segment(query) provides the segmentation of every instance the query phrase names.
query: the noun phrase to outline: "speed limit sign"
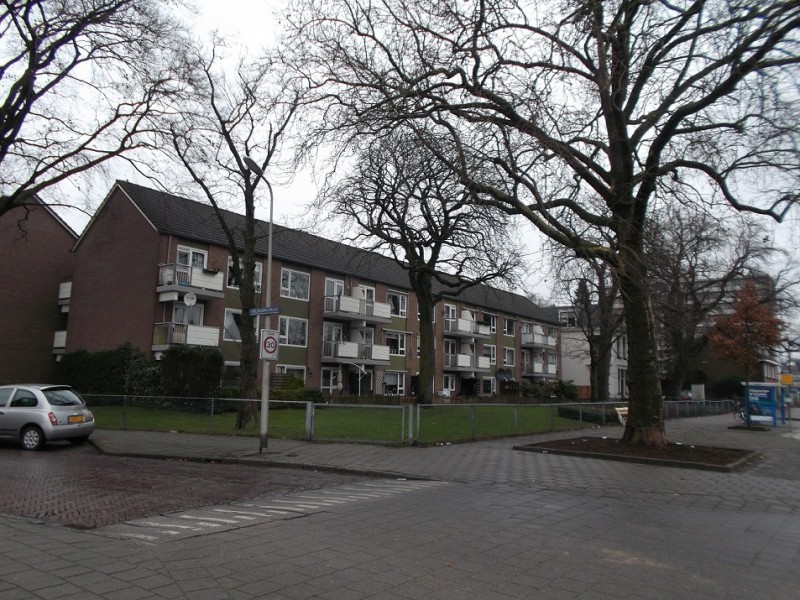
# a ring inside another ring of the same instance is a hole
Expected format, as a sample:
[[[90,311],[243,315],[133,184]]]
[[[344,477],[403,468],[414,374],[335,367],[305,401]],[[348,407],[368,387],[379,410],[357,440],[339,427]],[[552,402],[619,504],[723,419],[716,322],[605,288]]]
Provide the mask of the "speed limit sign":
[[[262,329],[261,331],[260,348],[260,359],[273,361],[278,360],[278,338],[279,332],[275,330]]]

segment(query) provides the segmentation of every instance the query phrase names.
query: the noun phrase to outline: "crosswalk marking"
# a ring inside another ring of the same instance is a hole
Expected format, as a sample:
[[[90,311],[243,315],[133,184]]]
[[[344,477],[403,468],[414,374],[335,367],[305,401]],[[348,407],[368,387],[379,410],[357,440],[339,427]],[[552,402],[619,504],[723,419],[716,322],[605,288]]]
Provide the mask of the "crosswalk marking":
[[[94,530],[95,534],[152,544],[230,530],[261,523],[295,518],[324,511],[336,510],[348,504],[375,500],[426,489],[447,483],[435,481],[412,481],[400,479],[396,480],[367,481],[360,484],[346,485],[334,488],[291,493],[281,497],[272,497],[232,503],[225,505],[201,508],[125,522]]]

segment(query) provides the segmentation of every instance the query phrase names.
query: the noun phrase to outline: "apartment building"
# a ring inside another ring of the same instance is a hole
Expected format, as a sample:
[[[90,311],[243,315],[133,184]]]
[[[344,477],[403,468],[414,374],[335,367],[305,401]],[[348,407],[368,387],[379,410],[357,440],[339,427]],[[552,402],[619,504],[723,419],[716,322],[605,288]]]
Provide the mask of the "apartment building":
[[[31,381],[53,381],[55,364],[53,353],[63,352],[63,341],[54,332],[65,328],[66,314],[57,294],[60,287],[66,294],[70,284],[69,278],[73,269],[71,249],[77,240],[77,234],[47,206],[35,199],[29,206],[15,208],[0,219],[0,273],[3,283],[3,293],[0,300],[0,384]]]
[[[227,378],[236,378],[240,347],[241,304],[230,269],[233,259],[212,206],[119,180],[115,184],[74,247],[74,270],[68,297],[62,300],[69,308],[68,324],[57,335],[63,346],[53,351],[108,350],[128,342],[157,359],[173,344],[218,346],[226,359]],[[310,387],[333,393],[386,393],[404,395],[412,393],[418,366],[418,310],[405,270],[389,258],[297,230],[274,226],[272,299],[264,298],[268,223],[258,222],[256,285],[259,306],[278,306],[281,314],[273,317],[271,327],[279,331],[279,357],[271,366],[275,372],[293,375]],[[480,285],[438,306],[435,314],[436,350],[434,393],[442,395],[497,393],[499,380],[549,380],[557,377],[557,327],[550,314],[520,295]],[[234,231],[242,231],[244,216],[225,211],[225,220]],[[266,317],[260,317],[256,327],[266,327]]]
[[[561,362],[561,380],[572,382],[578,389],[581,398],[588,399],[592,396],[588,332],[581,326],[574,307],[566,306],[557,307],[559,321],[561,325],[559,354]],[[628,355],[627,338],[623,332],[614,338],[610,359],[608,389],[610,399],[615,400],[627,399],[628,395],[627,379],[628,367]]]

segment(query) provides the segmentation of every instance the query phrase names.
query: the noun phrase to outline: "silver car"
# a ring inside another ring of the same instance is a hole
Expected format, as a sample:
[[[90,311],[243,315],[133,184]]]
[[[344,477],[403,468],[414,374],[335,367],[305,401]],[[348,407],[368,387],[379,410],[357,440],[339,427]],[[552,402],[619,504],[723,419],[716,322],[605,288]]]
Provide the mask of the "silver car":
[[[94,431],[94,417],[79,394],[67,385],[20,384],[0,386],[0,438],[18,440],[26,450],[38,450],[48,441],[68,440],[74,444],[84,443]]]

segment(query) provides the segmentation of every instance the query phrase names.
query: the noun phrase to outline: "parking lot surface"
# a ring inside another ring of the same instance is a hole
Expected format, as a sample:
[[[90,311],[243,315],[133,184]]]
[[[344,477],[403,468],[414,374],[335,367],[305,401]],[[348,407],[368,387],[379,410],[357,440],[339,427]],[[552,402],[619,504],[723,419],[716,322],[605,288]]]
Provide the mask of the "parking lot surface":
[[[36,519],[79,528],[92,528],[155,514],[251,498],[338,485],[359,480],[364,477],[303,469],[182,461],[106,456],[89,444],[78,447],[61,443],[48,445],[40,452],[28,452],[10,444],[0,444],[0,513]]]

